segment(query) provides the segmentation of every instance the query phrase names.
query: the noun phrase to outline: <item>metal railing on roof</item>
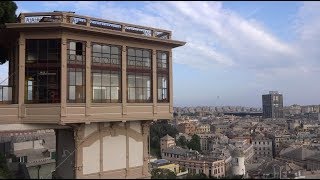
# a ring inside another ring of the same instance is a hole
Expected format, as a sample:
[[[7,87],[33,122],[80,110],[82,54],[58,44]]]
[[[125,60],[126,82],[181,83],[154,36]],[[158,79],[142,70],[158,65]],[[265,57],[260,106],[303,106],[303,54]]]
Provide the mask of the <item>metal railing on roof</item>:
[[[76,25],[102,29],[127,33],[150,37],[161,39],[171,39],[171,31],[161,29],[153,28],[125,23],[112,21],[96,18],[79,15],[73,13],[73,12],[53,11],[55,12],[50,12],[28,13],[21,13],[18,18],[20,23],[64,23]]]

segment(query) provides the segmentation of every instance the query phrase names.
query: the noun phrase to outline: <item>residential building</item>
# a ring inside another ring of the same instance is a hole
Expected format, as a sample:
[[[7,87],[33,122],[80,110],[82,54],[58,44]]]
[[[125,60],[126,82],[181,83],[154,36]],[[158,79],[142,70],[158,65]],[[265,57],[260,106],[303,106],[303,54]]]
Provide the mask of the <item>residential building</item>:
[[[167,135],[161,138],[160,141],[160,145],[161,153],[166,149],[172,146],[175,146],[176,145],[175,140],[175,139],[167,134]]]
[[[195,130],[195,134],[201,134],[210,133],[210,125],[208,124],[200,124],[202,125],[198,125]]]
[[[177,128],[180,133],[189,134],[187,135],[192,135],[194,134],[196,129],[196,125],[193,123],[182,123],[178,125]]]
[[[262,95],[263,116],[263,118],[282,118],[284,117],[283,112],[283,98],[282,94],[281,94],[276,91],[270,91],[269,94]]]
[[[170,161],[174,163],[178,164],[182,167],[185,167],[188,171],[190,173],[196,174],[203,173],[207,175],[208,176],[219,178],[220,177],[224,177],[225,175],[225,164],[224,160],[201,156],[197,151],[185,149],[176,146],[176,147],[172,146],[171,148],[165,149],[162,158]]]
[[[253,144],[247,142],[247,140],[230,139],[229,142],[229,146],[233,147],[232,148],[232,149],[237,148],[241,150],[244,154],[245,160],[246,162],[251,160],[254,155],[254,153]]]
[[[151,176],[148,170],[148,140],[150,123],[158,119],[171,119],[173,115],[173,106],[172,49],[184,45],[185,42],[173,40],[171,31],[84,16],[69,12],[56,11],[37,13],[21,13],[15,23],[7,23],[5,29],[1,29],[0,38],[0,45],[9,51],[9,64],[8,85],[0,87],[1,94],[0,105],[0,130],[47,129],[56,129],[56,163],[61,164],[55,171],[57,178],[147,178]],[[75,152],[64,156],[66,151]]]
[[[272,139],[267,138],[263,136],[258,136],[254,138],[252,142],[254,150],[255,158],[264,157],[268,157],[273,158],[273,152]]]

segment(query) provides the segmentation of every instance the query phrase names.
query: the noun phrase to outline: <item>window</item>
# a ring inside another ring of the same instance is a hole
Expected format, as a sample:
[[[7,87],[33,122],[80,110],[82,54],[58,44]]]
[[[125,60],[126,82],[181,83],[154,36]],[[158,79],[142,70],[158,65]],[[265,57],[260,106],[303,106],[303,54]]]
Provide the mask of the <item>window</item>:
[[[85,101],[85,81],[86,83],[85,74],[85,60],[86,62],[85,55],[85,44],[84,42],[69,40],[68,43],[68,54],[67,58],[68,62],[67,61],[68,75],[68,95],[67,102],[72,103],[84,103]]]
[[[169,102],[169,93],[168,89],[169,85],[169,65],[168,56],[168,52],[157,51],[157,80],[158,98],[158,102]]]
[[[151,52],[150,50],[133,48],[128,48],[127,53],[127,60],[128,64],[127,69],[127,78],[128,94],[127,99],[129,103],[132,102],[152,102],[152,83],[151,78],[152,80]]]
[[[23,163],[27,163],[27,156],[21,156],[23,157],[19,157],[19,162]]]
[[[26,50],[25,81],[25,93],[26,93],[25,97],[26,103],[60,103],[60,80],[61,58],[61,43],[60,39],[43,39],[39,40],[35,39],[26,39]]]
[[[121,46],[103,44],[93,43],[92,46],[92,67],[91,65],[92,73],[92,102],[97,103],[117,103],[121,102]]]

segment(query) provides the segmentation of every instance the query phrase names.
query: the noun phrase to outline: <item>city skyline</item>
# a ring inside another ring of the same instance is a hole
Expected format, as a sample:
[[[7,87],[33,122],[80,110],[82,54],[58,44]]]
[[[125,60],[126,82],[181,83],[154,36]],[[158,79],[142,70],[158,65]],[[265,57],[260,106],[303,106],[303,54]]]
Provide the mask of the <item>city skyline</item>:
[[[199,105],[226,106],[235,106],[262,107],[261,95],[273,90],[278,91],[283,94],[284,106],[295,104],[306,105],[319,104],[319,95],[320,87],[317,82],[317,78],[320,74],[320,69],[316,57],[320,55],[316,45],[319,41],[320,14],[317,10],[320,6],[319,2],[93,2],[82,1],[77,3],[71,2],[16,2],[18,7],[17,14],[21,12],[39,12],[59,10],[75,11],[75,13],[112,20],[167,29],[173,31],[173,38],[187,41],[186,45],[173,51],[173,76],[174,106],[195,106]],[[7,75],[7,68],[4,64],[0,69],[0,83]]]

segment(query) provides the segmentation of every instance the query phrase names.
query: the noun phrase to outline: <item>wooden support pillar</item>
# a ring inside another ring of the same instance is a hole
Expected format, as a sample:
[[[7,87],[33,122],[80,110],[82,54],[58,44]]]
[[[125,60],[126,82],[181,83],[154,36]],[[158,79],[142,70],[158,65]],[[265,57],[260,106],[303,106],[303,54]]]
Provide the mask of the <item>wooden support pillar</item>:
[[[173,72],[172,68],[173,64],[172,59],[172,50],[170,50],[169,53],[169,65],[168,63],[169,67],[169,103],[170,101],[169,106],[169,112],[171,113],[175,112],[173,110]]]
[[[67,76],[67,40],[63,33],[61,37],[61,76],[60,80],[61,86],[61,117],[65,117],[67,116],[66,108],[67,98]],[[64,118],[60,118],[62,119]]]
[[[85,110],[86,108],[85,114],[86,112],[86,116],[90,116],[91,100],[92,95],[91,90],[91,41],[87,41],[86,44],[86,60],[85,79],[86,84],[85,85],[86,90],[85,91],[86,96],[85,97],[86,106]]]
[[[126,115],[127,113],[127,75],[126,71],[127,61],[127,48],[124,44],[122,47],[122,61],[121,59],[122,65],[122,71],[121,75],[122,79],[121,91],[122,93],[122,115]]]
[[[149,156],[148,145],[149,147],[148,138],[150,130],[150,125],[151,121],[145,121],[143,122],[142,123],[142,128],[143,144],[143,167],[142,172],[143,176],[150,176],[149,169],[149,163],[148,165]]]
[[[157,114],[157,93],[158,95],[157,90],[157,53],[156,49],[153,49],[152,52],[152,88],[153,104],[153,113],[155,117],[155,114]]]
[[[22,31],[20,34],[19,41],[19,82],[18,99],[19,113],[19,117],[21,121],[21,118],[25,117],[25,108],[24,104],[25,96],[25,49],[26,51],[25,44],[26,42],[25,35]]]

